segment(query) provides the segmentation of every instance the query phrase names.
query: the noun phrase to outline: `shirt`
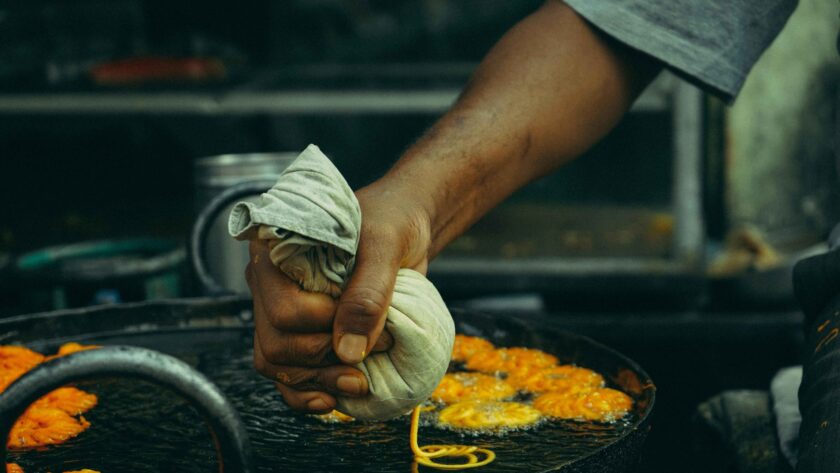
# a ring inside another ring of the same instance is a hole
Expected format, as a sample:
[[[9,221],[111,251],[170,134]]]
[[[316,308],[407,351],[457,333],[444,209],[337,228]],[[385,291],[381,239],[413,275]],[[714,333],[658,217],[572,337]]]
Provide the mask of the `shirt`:
[[[740,90],[751,68],[778,34],[797,5],[797,0],[565,0],[567,4],[579,14],[605,33],[623,43],[658,59],[680,75],[729,101],[733,100]]]

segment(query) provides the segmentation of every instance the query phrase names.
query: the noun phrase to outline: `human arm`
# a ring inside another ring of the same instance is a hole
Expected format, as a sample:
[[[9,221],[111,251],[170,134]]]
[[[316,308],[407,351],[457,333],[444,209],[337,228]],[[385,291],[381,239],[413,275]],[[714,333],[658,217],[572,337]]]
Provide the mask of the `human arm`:
[[[313,319],[332,320],[332,349],[345,365],[360,362],[379,340],[399,267],[409,267],[425,273],[428,261],[484,214],[520,187],[550,172],[587,149],[612,128],[659,69],[659,64],[642,54],[623,47],[600,34],[562,2],[551,0],[508,32],[484,59],[454,107],[414,144],[384,177],[357,192],[362,211],[362,230],[356,268],[342,296],[334,306],[323,305]],[[279,387],[286,400],[294,407],[307,408],[311,400],[320,399],[328,406],[335,404],[330,392],[336,393],[335,366],[319,367],[318,383],[301,388],[293,382]],[[295,343],[288,337],[275,337],[273,342],[285,348],[261,347],[267,354],[257,368],[277,380],[277,368],[295,359],[289,348]],[[257,324],[257,335],[272,331],[283,333],[283,320]],[[251,285],[254,295],[270,291],[261,280]],[[265,305],[289,304],[289,294],[266,301]],[[342,374],[353,374],[351,366],[342,366]],[[319,330],[330,328],[326,322]]]

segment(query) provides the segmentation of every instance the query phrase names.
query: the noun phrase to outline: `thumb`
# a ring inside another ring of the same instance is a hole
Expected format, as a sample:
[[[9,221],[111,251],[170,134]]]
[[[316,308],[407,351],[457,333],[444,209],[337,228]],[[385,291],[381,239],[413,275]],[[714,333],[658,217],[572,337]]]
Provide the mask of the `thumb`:
[[[339,301],[333,326],[333,344],[335,352],[342,362],[348,364],[356,364],[362,361],[370,352],[383,330],[392,296],[400,263],[401,253],[397,246],[390,242],[384,243],[375,238],[367,238],[370,243],[360,242],[355,269]]]

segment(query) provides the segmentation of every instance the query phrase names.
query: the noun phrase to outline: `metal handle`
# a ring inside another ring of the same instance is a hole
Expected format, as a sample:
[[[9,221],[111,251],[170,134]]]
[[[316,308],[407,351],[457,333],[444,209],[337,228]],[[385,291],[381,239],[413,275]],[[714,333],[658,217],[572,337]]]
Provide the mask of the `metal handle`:
[[[236,201],[243,198],[263,193],[274,185],[275,181],[269,180],[253,180],[237,184],[226,189],[214,197],[199,213],[192,228],[190,239],[190,257],[192,268],[200,283],[205,295],[227,295],[234,294],[234,292],[220,285],[212,275],[208,272],[205,260],[205,249],[208,232],[219,213]]]
[[[209,426],[217,453],[220,473],[249,473],[254,471],[251,448],[247,433],[237,412],[222,393],[211,381],[182,361],[159,352],[142,348],[123,346],[110,346],[57,358],[39,365],[21,377],[0,394],[0,465],[7,459],[6,443],[14,423],[32,403],[53,390],[73,382],[98,377],[123,377],[143,379],[169,389],[189,400]]]

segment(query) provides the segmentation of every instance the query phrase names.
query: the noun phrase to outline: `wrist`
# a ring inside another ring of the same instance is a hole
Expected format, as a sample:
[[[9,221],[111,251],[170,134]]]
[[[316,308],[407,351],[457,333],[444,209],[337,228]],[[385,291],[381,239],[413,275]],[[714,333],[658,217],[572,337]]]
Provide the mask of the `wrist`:
[[[399,247],[403,256],[399,267],[411,268],[425,274],[432,246],[431,233],[431,220],[427,209],[411,189],[386,179],[381,179],[355,192],[362,210],[362,238],[376,242],[380,245],[389,245]]]

